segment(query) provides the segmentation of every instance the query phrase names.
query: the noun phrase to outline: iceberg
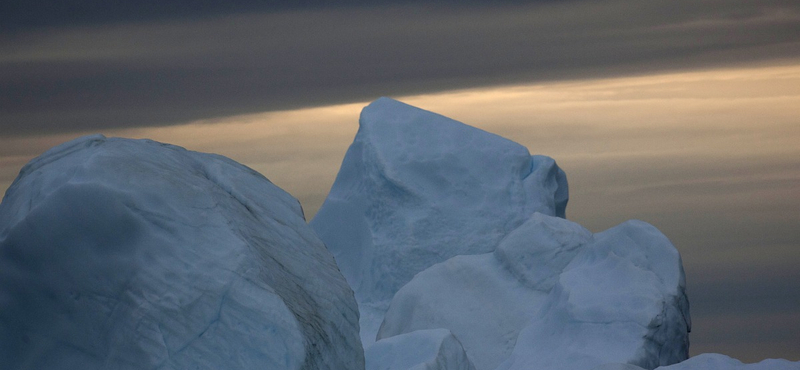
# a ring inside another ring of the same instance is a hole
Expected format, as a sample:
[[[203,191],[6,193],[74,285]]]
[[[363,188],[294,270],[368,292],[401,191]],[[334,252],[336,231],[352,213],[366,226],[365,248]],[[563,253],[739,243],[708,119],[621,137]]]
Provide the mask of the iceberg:
[[[655,228],[642,222],[630,221],[602,233],[594,234],[570,221],[537,213],[502,240],[493,253],[455,257],[420,272],[394,296],[378,334],[379,340],[421,329],[444,328],[450,330],[463,344],[468,356],[478,370],[501,369],[587,369],[606,363],[630,363],[651,369],[683,360],[688,356],[689,316],[682,265],[676,249]]]
[[[54,148],[25,165],[0,204],[0,361],[5,369],[357,369],[364,368],[364,355],[358,332],[358,313],[354,295],[325,247],[305,221],[299,202],[256,172],[229,159],[146,140],[113,139],[97,135],[77,139]]]
[[[466,355],[460,342],[447,329],[432,329],[430,330],[421,330],[378,341],[369,347],[365,352],[367,370],[476,370]]]
[[[545,304],[520,332],[511,356],[497,369],[587,369],[607,363],[623,363],[650,369],[683,361],[688,357],[689,340],[688,334],[691,329],[688,300],[685,293],[685,277],[679,253],[664,235],[652,226],[640,221],[628,221],[618,226],[594,235],[592,242],[583,247],[561,273]]]
[[[550,157],[531,156],[526,148],[508,140],[421,109],[382,97],[362,110],[359,130],[345,157],[331,192],[311,225],[332,252],[345,278],[352,286],[359,305],[362,343],[367,349],[393,338],[424,330],[446,329],[456,338],[477,370],[506,369],[557,369],[590,368],[609,363],[631,364],[651,369],[687,359],[690,323],[682,262],[676,249],[657,229],[643,222],[630,221],[597,235],[564,218],[568,194],[566,176]]]
[[[506,139],[436,114],[419,109],[388,98],[380,98],[365,108],[361,113],[359,130],[345,156],[341,168],[326,200],[310,224],[332,252],[341,271],[354,291],[359,306],[362,343],[367,346],[373,342],[388,305],[395,293],[418,273],[435,264],[456,256],[491,252],[503,237],[520,225],[535,212],[564,218],[568,195],[566,176],[552,158],[530,154],[525,147]]]
[[[609,364],[604,364],[593,368],[592,370],[645,370],[638,366],[633,365],[629,364],[615,363],[607,363]]]
[[[545,302],[548,290],[541,286],[556,277],[580,248],[590,241],[591,233],[580,226],[567,220],[535,213],[531,218],[501,241],[494,253],[454,257],[419,273],[394,296],[378,334],[379,340],[419,329],[446,328],[459,338],[477,369],[494,369],[511,354],[519,332]]]

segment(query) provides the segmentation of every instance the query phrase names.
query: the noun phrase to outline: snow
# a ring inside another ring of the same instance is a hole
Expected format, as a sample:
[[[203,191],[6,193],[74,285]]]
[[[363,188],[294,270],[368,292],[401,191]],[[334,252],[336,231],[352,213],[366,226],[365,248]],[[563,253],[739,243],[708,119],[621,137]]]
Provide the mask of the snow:
[[[689,319],[682,265],[677,251],[659,231],[644,222],[631,221],[594,235],[571,221],[537,213],[502,241],[494,253],[455,257],[420,272],[394,296],[377,338],[387,338],[420,329],[447,328],[460,340],[476,369],[587,369],[606,363],[631,363],[652,369],[658,365],[675,363],[687,358]]]
[[[48,151],[25,166],[0,205],[0,363],[7,369],[172,369],[204,368],[357,369],[365,365],[358,335],[358,313],[353,294],[322,242],[305,222],[299,203],[259,174],[224,157],[187,151],[181,148],[145,140],[109,139],[99,135],[73,140]]]
[[[421,330],[378,341],[369,347],[366,351],[366,370],[476,370],[467,357],[460,342],[447,329],[433,329],[431,330]]]
[[[737,360],[721,354],[709,353],[705,353],[693,357],[687,360],[675,365],[660,367],[657,370],[800,370],[800,362],[794,362],[783,359],[767,359],[757,363],[749,364],[745,364]]]
[[[551,158],[531,155],[523,146],[498,136],[388,98],[380,98],[362,110],[359,130],[345,157],[335,182],[321,209],[310,224],[332,252],[343,274],[355,292],[361,314],[361,336],[365,347],[373,342],[385,311],[394,294],[418,272],[454,256],[491,252],[503,237],[521,224],[534,212],[563,217],[568,197],[566,177]]]

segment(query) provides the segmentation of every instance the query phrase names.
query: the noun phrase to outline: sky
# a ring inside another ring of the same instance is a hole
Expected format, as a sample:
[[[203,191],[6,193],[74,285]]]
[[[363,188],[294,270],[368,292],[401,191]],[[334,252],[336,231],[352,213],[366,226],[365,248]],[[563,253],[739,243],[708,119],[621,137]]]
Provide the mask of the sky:
[[[329,191],[345,152],[357,129],[359,109],[380,96],[389,96],[503,136],[527,146],[532,153],[553,156],[568,175],[571,194],[566,216],[597,233],[630,218],[651,222],[673,241],[683,257],[693,322],[690,353],[720,352],[750,363],[769,357],[800,359],[800,196],[800,3],[794,1],[585,1],[337,1],[264,2],[239,0],[218,3],[204,1],[68,2],[11,0],[0,5],[0,190],[7,188],[27,161],[54,145],[90,133],[164,141],[196,150],[226,155],[257,170],[300,200],[310,220]]]

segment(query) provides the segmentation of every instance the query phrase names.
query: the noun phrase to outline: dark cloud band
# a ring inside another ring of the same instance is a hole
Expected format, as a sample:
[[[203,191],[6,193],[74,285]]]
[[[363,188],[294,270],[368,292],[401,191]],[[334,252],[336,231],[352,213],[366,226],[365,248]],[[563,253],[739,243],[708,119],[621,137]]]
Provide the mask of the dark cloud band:
[[[0,135],[174,124],[202,118],[370,99],[378,96],[430,92],[457,88],[639,73],[800,57],[800,5],[793,1],[657,1],[632,3],[625,1],[585,2],[450,6],[396,5],[313,9],[305,10],[272,8],[244,14],[172,19],[148,18],[143,22],[25,30],[0,37]]]

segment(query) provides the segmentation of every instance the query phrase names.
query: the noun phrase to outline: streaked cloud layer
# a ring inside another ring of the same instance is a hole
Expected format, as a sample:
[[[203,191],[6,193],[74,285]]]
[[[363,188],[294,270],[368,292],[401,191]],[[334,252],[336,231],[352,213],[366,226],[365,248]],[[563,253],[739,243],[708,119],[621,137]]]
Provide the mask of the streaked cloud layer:
[[[171,12],[102,18],[102,11],[72,26],[66,16],[56,16],[43,26],[31,21],[0,37],[0,135],[5,137],[46,131],[53,132],[178,124],[197,119],[367,100],[380,95],[405,95],[500,84],[616,76],[709,67],[759,64],[800,57],[800,3],[786,0],[752,1],[740,0],[718,1],[661,0],[641,2],[611,1],[557,1],[484,3],[476,1],[461,5],[426,5],[416,2],[382,2],[368,6],[356,1],[340,6],[323,6],[319,1],[296,7],[247,3],[240,11],[191,11],[180,1]]]

